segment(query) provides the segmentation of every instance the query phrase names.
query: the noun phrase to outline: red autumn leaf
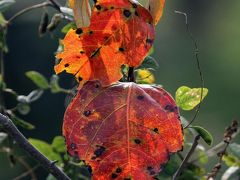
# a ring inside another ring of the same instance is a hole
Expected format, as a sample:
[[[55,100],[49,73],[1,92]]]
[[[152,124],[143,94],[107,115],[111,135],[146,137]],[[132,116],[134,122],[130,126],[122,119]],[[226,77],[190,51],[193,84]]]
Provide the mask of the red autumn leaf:
[[[99,82],[93,81],[85,84],[80,90],[77,95],[69,106],[65,114],[63,128],[63,134],[66,139],[67,148],[70,155],[77,156],[92,167],[93,175],[93,179],[100,180],[106,180],[114,178],[120,179],[129,178],[136,180],[148,180],[161,171],[161,166],[168,161],[170,153],[176,152],[182,149],[183,143],[183,135],[178,109],[172,97],[163,89],[157,86],[145,85],[138,85],[134,83],[121,83],[115,84],[109,87],[101,87]]]
[[[78,81],[82,84],[87,81],[92,80],[99,80],[104,87],[117,81],[122,77],[121,70],[121,66],[124,64],[134,67],[139,66],[152,46],[154,38],[154,27],[152,24],[152,18],[148,11],[140,5],[132,3],[128,0],[98,0],[93,8],[90,27],[84,28],[79,28],[75,30],[70,30],[62,42],[64,46],[64,51],[58,54],[57,53],[57,58],[61,60],[59,64],[55,66],[56,74],[65,71],[75,75]]]

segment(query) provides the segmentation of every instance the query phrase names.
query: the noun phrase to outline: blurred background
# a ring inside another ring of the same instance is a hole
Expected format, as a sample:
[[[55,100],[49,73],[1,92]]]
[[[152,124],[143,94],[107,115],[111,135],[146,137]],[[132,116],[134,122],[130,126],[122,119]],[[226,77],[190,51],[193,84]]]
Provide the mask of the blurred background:
[[[199,56],[205,83],[205,87],[209,89],[209,93],[207,97],[204,101],[199,115],[194,123],[204,127],[212,133],[214,138],[214,144],[218,143],[222,138],[224,129],[234,118],[240,119],[240,19],[240,0],[234,0],[229,1],[221,0],[183,0],[179,1],[175,0],[171,0],[166,2],[164,14],[156,29],[157,33],[155,43],[155,50],[153,56],[161,64],[156,73],[157,83],[161,84],[168,91],[174,96],[177,88],[183,85],[191,87],[200,87],[200,79],[195,58],[194,45],[187,32],[186,29],[184,16],[174,13],[175,10],[181,11],[187,13],[191,31],[198,42],[200,52]],[[25,71],[34,70],[40,72],[49,78],[54,74],[53,67],[55,62],[54,53],[58,46],[58,39],[64,36],[60,31],[61,27],[67,23],[62,22],[60,27],[53,33],[40,38],[38,35],[38,27],[43,9],[38,9],[23,15],[15,20],[8,30],[7,42],[9,47],[9,53],[5,55],[5,67],[6,81],[9,87],[15,90],[21,94],[27,94],[36,87],[24,74]],[[41,99],[31,105],[31,112],[23,118],[36,126],[36,129],[29,131],[21,129],[24,134],[28,137],[36,138],[51,142],[53,137],[61,134],[62,121],[65,109],[64,105],[65,95],[61,94],[52,95],[48,90]],[[0,152],[0,179],[12,179],[20,174],[25,170],[20,166],[17,168],[11,168],[6,155]],[[16,2],[5,14],[6,19],[10,18],[13,14],[26,7],[44,1],[36,0],[16,0]],[[71,88],[71,76],[64,74],[61,77],[61,86]],[[182,115],[191,120],[195,112],[193,111],[189,112],[183,111]],[[39,168],[38,173],[43,173],[43,177],[47,173]],[[62,0],[61,3],[66,3]]]

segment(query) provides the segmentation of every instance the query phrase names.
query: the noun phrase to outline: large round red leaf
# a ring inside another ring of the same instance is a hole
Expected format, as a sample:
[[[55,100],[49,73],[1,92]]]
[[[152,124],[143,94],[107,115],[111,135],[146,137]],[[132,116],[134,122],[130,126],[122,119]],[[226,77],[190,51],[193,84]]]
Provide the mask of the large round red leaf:
[[[70,155],[77,156],[91,166],[93,171],[93,179],[100,180],[132,178],[138,180],[148,180],[161,171],[161,166],[168,161],[170,153],[176,152],[182,149],[183,143],[183,136],[182,127],[180,122],[178,109],[172,97],[161,87],[148,85],[140,85],[133,83],[121,83],[115,84],[109,87],[101,87],[99,82],[87,82],[79,91],[77,95],[68,107],[64,117],[63,134],[66,138],[67,148]]]
[[[54,67],[57,74],[63,71],[73,74],[81,84],[89,80],[99,80],[104,87],[117,81],[122,78],[121,69],[122,64],[126,64],[132,67],[139,66],[151,48],[154,40],[154,27],[152,23],[152,18],[148,10],[137,4],[133,3],[128,0],[98,0],[93,9],[90,26],[86,28],[73,29],[69,31],[62,42],[64,46],[64,51],[57,54],[57,58],[60,59],[60,63]]]

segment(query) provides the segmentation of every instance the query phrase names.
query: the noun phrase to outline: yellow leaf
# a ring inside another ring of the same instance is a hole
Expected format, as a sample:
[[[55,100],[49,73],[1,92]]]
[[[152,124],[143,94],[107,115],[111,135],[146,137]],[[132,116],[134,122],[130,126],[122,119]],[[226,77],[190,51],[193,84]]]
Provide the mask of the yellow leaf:
[[[90,5],[88,0],[69,0],[69,5],[71,9],[72,7],[74,14],[74,18],[76,22],[77,27],[79,28],[84,27],[88,27],[90,25],[91,9]]]
[[[140,69],[138,70],[137,71],[137,77],[136,79],[137,83],[144,84],[153,84],[155,82],[155,78],[152,72],[146,69]]]
[[[163,12],[163,9],[165,4],[165,0],[148,0],[145,6],[145,8],[147,8],[152,16],[153,17],[153,21],[154,25],[158,25],[157,24],[162,16]]]

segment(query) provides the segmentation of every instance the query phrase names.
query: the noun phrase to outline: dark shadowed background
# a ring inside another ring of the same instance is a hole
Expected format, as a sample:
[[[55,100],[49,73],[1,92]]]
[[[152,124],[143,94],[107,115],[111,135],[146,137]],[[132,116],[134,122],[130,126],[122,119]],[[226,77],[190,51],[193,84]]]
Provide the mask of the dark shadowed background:
[[[195,123],[204,127],[213,133],[215,145],[221,140],[224,129],[231,121],[234,118],[240,118],[240,19],[240,0],[234,0],[229,1],[223,0],[180,0],[170,0],[166,2],[164,14],[161,21],[157,27],[157,33],[155,43],[155,51],[153,55],[160,63],[160,67],[156,73],[157,83],[162,84],[166,90],[174,96],[176,89],[183,85],[191,87],[200,87],[200,79],[194,55],[194,45],[186,31],[184,16],[174,13],[174,9],[187,13],[191,30],[197,40],[200,51],[200,60],[205,81],[205,85],[209,90],[209,94],[204,101],[199,115]],[[9,53],[5,55],[6,77],[6,81],[9,87],[15,90],[21,94],[28,94],[35,86],[24,74],[25,71],[33,70],[38,71],[50,78],[53,73],[54,60],[54,53],[58,45],[58,39],[63,37],[60,28],[53,33],[47,35],[42,38],[38,37],[38,25],[41,17],[42,9],[38,9],[30,12],[16,19],[9,29],[7,39],[9,47]],[[22,131],[26,136],[45,140],[50,142],[54,136],[61,134],[61,128],[63,116],[65,109],[64,104],[65,94],[59,94],[53,95],[48,90],[39,101],[32,103],[31,113],[23,118],[36,125],[36,129],[31,131],[24,130]],[[11,179],[23,172],[23,168],[19,166],[18,168],[11,168],[5,155],[0,153],[0,179]],[[8,10],[4,15],[8,18],[23,8],[41,2],[38,0],[16,0],[17,3]],[[70,82],[73,78],[67,75],[61,75],[61,81],[61,85],[67,87],[71,87]],[[182,112],[182,115],[191,119],[195,111],[190,112]],[[43,180],[46,172],[40,169],[36,172],[42,173]],[[61,1],[62,5],[66,1]],[[62,26],[67,22],[62,22]]]

